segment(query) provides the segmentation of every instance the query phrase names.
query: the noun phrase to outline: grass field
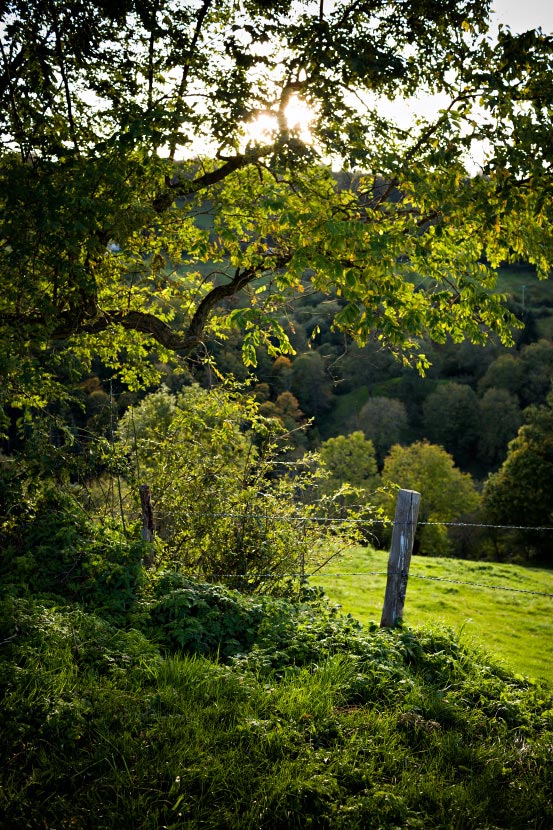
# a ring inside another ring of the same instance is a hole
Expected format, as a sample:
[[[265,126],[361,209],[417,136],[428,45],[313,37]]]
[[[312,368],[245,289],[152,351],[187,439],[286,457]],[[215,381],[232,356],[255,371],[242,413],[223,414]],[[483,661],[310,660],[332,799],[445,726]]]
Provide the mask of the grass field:
[[[404,614],[404,622],[411,627],[433,623],[443,623],[499,659],[512,671],[534,678],[544,678],[553,686],[553,571],[505,564],[442,558],[412,557]],[[362,622],[380,621],[386,581],[387,553],[366,548],[355,548],[311,579],[311,584],[320,584],[331,599],[341,605],[343,612],[350,613]],[[548,597],[518,591],[538,592],[552,595]]]

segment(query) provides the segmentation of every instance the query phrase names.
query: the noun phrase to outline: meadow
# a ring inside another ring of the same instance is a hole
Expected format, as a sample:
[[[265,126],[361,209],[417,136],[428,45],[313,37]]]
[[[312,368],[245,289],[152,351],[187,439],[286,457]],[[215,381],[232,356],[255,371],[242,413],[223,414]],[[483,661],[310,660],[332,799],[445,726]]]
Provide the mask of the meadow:
[[[421,625],[443,624],[451,628],[465,639],[484,649],[514,672],[553,683],[553,572],[545,569],[492,562],[413,556],[411,565],[404,612],[404,623],[414,628]],[[388,552],[359,547],[352,549],[311,579],[312,583],[321,585],[331,600],[340,604],[344,613],[350,613],[362,622],[380,621],[386,581]]]

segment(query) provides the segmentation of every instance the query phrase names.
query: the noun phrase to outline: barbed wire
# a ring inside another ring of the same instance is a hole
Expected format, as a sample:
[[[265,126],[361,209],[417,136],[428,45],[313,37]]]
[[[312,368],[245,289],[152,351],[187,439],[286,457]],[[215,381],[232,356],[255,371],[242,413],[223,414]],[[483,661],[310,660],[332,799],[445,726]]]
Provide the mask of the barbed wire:
[[[241,520],[249,519],[262,520],[318,523],[323,524],[351,524],[396,526],[412,526],[413,521],[399,522],[385,518],[380,519],[374,518],[355,518],[325,517],[294,515],[289,516],[268,514],[217,512],[208,512],[198,511],[194,512],[183,513],[180,515],[188,517],[202,516],[214,518],[231,518]],[[417,521],[417,527],[428,526],[440,526],[456,528],[480,528],[531,531],[553,531],[553,526],[534,526],[457,522]]]
[[[382,576],[401,575],[422,580],[428,580],[453,584],[458,584],[487,589],[540,596],[553,599],[553,593],[541,592],[528,589],[521,589],[504,586],[494,585],[465,580],[457,580],[444,577],[434,577],[410,572],[407,574],[403,571],[346,571],[321,573],[319,570],[309,574],[294,572],[280,574],[270,573],[252,573],[230,574],[218,573],[204,574],[204,578],[209,577],[221,579],[271,579],[282,579],[287,578],[308,579],[316,574],[324,578],[329,577],[374,576]]]
[[[455,580],[443,577],[434,577],[425,575],[421,575],[414,573],[410,573],[409,577],[418,579],[445,582],[453,584],[459,584],[486,588],[492,590],[498,590],[516,593],[520,593],[546,597],[553,599],[553,593],[548,593],[530,590],[528,589],[519,589],[505,586],[489,585],[488,584],[462,580]]]
[[[533,531],[553,531],[553,526],[533,526],[511,525],[476,523],[464,522],[426,522],[422,521],[417,523],[417,526],[434,526],[457,527],[489,528],[494,529],[520,530]]]

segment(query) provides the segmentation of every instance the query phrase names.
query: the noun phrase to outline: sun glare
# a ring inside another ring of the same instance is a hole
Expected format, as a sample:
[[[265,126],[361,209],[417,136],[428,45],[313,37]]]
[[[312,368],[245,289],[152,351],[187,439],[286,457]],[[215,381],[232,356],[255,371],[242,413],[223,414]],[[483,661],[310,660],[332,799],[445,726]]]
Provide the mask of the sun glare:
[[[285,111],[288,129],[296,133],[303,143],[310,143],[313,139],[310,127],[316,116],[315,112],[307,103],[297,96],[292,96]],[[244,131],[247,142],[260,144],[272,141],[276,136],[278,129],[278,119],[276,115],[265,113],[244,125]]]
[[[308,143],[312,140],[311,125],[315,119],[316,115],[315,111],[302,99],[297,96],[292,96],[286,110],[286,116],[289,129],[298,132],[301,140]]]

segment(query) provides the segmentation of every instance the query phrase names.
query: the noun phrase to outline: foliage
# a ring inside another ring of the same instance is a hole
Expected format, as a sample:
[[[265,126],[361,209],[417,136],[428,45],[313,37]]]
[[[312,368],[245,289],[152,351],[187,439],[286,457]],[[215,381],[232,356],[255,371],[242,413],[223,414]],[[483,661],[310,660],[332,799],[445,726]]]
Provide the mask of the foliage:
[[[433,365],[422,379],[414,369],[400,366],[389,354],[370,343],[363,348],[347,343],[332,341],[329,326],[331,318],[324,297],[304,296],[295,306],[294,326],[297,333],[304,331],[306,337],[313,318],[317,319],[321,332],[313,341],[311,349],[318,352],[324,363],[326,373],[320,376],[324,389],[331,393],[329,410],[315,415],[308,407],[302,411],[314,422],[305,437],[308,446],[316,448],[320,440],[361,429],[374,442],[380,468],[392,442],[408,444],[424,438],[435,442],[437,433],[454,450],[459,467],[481,481],[505,459],[508,442],[515,436],[522,419],[522,411],[526,402],[544,403],[550,377],[548,341],[542,339],[537,349],[528,343],[508,351],[498,343],[491,343],[485,348],[466,342],[455,344],[450,340],[442,346],[425,346]],[[499,281],[515,296],[524,282],[531,296],[539,297],[541,302],[553,305],[551,281],[540,283],[531,270],[520,265],[499,270]],[[263,405],[271,413],[280,393],[282,377],[273,367],[284,361],[288,370],[299,358],[280,358],[277,363],[261,355],[255,372],[269,399]],[[549,326],[553,321],[551,315],[543,318]],[[367,420],[367,409],[374,413]]]
[[[164,545],[156,561],[213,582],[224,582],[245,591],[272,592],[289,591],[289,577],[297,580],[328,558],[340,540],[352,539],[356,531],[341,519],[333,494],[318,496],[319,473],[311,471],[316,462],[308,455],[298,461],[286,460],[287,433],[277,420],[261,416],[262,406],[238,391],[219,387],[209,391],[193,385],[174,397],[164,388],[148,396],[122,418],[119,430],[120,440],[142,482],[147,482],[151,490],[158,534]],[[137,481],[131,491],[137,493]]]
[[[509,344],[515,319],[496,290],[497,265],[525,258],[543,278],[552,265],[551,177],[551,40],[541,32],[488,34],[488,5],[475,0],[317,4],[283,2],[234,4],[123,0],[122,4],[9,0],[0,10],[0,403],[5,409],[2,428],[26,443],[27,455],[2,465],[0,675],[4,722],[0,738],[0,808],[7,826],[97,828],[222,827],[420,828],[424,826],[545,830],[551,823],[551,699],[548,691],[512,676],[442,632],[384,631],[362,626],[284,575],[321,565],[320,546],[338,541],[322,537],[313,516],[335,516],[336,500],[314,502],[312,472],[286,476],[275,444],[280,417],[301,417],[289,396],[264,420],[257,406],[221,390],[208,394],[193,386],[172,398],[163,390],[123,419],[118,448],[111,439],[114,412],[101,381],[112,377],[133,393],[186,370],[184,360],[216,345],[232,364],[235,327],[246,364],[302,350],[296,367],[280,359],[277,396],[291,391],[306,415],[331,411],[329,360],[309,349],[324,328],[326,342],[382,343],[424,372],[424,342],[484,342],[489,330]],[[303,593],[295,605],[276,597],[244,597],[227,589],[143,570],[144,547],[107,519],[101,528],[90,518],[72,459],[75,398],[98,436],[81,471],[127,481],[130,494],[146,474],[158,509],[160,537],[155,563],[214,579],[223,569],[246,590]],[[382,101],[431,91],[447,96],[444,110],[403,130],[385,116]],[[310,294],[330,301],[333,322],[295,332],[290,302]],[[427,478],[455,482],[449,501],[463,510],[476,496],[446,453]],[[312,141],[286,118],[296,95],[313,108]],[[525,395],[543,395],[547,345],[529,354],[539,369]],[[274,119],[264,138],[246,133],[262,112]],[[84,398],[79,384],[98,370],[103,376]],[[338,178],[322,163],[328,158],[353,171]],[[39,410],[50,426],[36,430],[31,413]],[[476,176],[466,161],[474,150],[482,166]]]
[[[543,338],[535,342],[526,345],[517,353],[502,354],[489,366],[479,385],[485,389],[492,387],[505,389],[511,393],[518,396],[524,406],[543,402],[549,390],[553,368],[553,343]]]
[[[381,396],[379,397],[370,397],[363,405],[358,416],[358,424],[367,438],[372,441],[378,462],[380,467],[385,457],[392,445],[401,443],[407,428],[407,414],[405,406],[402,402],[396,399]]]
[[[148,621],[142,623],[150,637],[160,644],[168,654],[177,651],[214,657],[224,661],[235,659],[239,663],[258,664],[258,668],[283,668],[291,664],[302,665],[321,658],[326,652],[321,641],[323,631],[336,638],[336,648],[340,637],[360,630],[359,624],[351,618],[338,615],[338,607],[329,603],[320,590],[303,586],[293,599],[265,596],[247,596],[240,592],[220,586],[193,581],[180,574],[167,572],[161,574],[155,585],[154,597],[147,602],[141,616]]]
[[[298,401],[292,393],[288,391],[283,391],[276,398],[275,402],[265,401],[260,405],[259,410],[260,414],[269,418],[276,418],[286,430],[290,440],[295,446],[305,446],[306,442],[304,424],[303,412],[300,410]]]
[[[107,523],[100,525],[87,515],[75,495],[50,483],[38,483],[31,489],[27,478],[9,468],[1,477],[8,486],[3,491],[4,520],[0,527],[2,550],[0,565],[0,581],[7,592],[14,595],[46,594],[66,602],[76,602],[87,608],[98,610],[114,620],[124,621],[133,609],[143,582],[142,559],[144,552],[142,543],[128,540],[120,529]]]
[[[489,387],[479,401],[478,411],[480,420],[479,427],[478,456],[488,464],[496,465],[504,460],[509,442],[516,434],[522,420],[522,415],[516,397],[503,388]]]
[[[346,484],[347,488],[342,497],[346,502],[351,503],[362,501],[366,504],[370,502],[372,494],[379,484],[374,446],[372,441],[366,439],[362,431],[355,431],[346,436],[342,435],[335,438],[330,438],[321,445],[319,455],[323,466],[328,472],[328,477],[322,486],[329,492],[337,491]]]
[[[169,653],[180,650],[184,653],[206,655],[224,660],[237,653],[249,650],[254,642],[258,627],[266,612],[269,602],[275,602],[266,597],[248,597],[224,587],[195,582],[179,574],[169,572],[161,575],[156,584],[155,597],[148,605],[148,625],[150,636],[163,646]]]
[[[451,827],[453,822],[470,830],[491,826],[506,830],[518,830],[523,825],[545,830],[551,824],[551,768],[548,762],[553,725],[551,693],[545,688],[514,677],[443,629],[382,631],[327,612],[319,599],[311,609],[265,598],[277,611],[266,619],[251,651],[225,665],[196,656],[169,652],[163,658],[141,632],[116,630],[93,615],[22,599],[3,601],[0,616],[1,676],[4,722],[0,738],[0,808],[8,826],[97,828],[107,830],[128,826],[143,830],[165,827],[301,828],[309,825],[339,830]],[[236,595],[235,602],[252,602]]]
[[[466,468],[466,464],[475,454],[477,443],[479,421],[478,402],[476,394],[470,386],[457,383],[445,383],[438,386],[426,399],[423,405],[423,420],[425,431],[430,441],[443,447],[452,455],[457,465]]]
[[[496,388],[503,389],[514,395],[518,394],[523,385],[524,375],[524,368],[520,359],[516,354],[506,353],[498,356],[496,360],[491,363],[482,379],[480,381],[480,385],[482,389]]]
[[[544,406],[532,406],[525,410],[525,424],[521,426],[516,437],[509,445],[507,457],[498,472],[490,476],[486,483],[483,496],[486,515],[491,523],[532,528],[553,526],[553,503],[551,493],[551,479],[553,472],[553,392],[550,392]],[[527,557],[537,556],[547,563],[551,563],[551,532],[542,532],[522,529],[513,531],[513,536],[500,544],[496,536],[496,545],[501,555],[512,555],[513,543],[515,548],[522,549]]]
[[[11,2],[2,7],[0,202],[0,327],[4,402],[20,408],[41,407],[62,391],[58,377],[70,367],[79,376],[98,357],[133,389],[160,378],[156,364],[195,352],[231,324],[243,332],[244,359],[253,364],[259,346],[290,353],[290,339],[276,312],[308,287],[337,300],[333,324],[362,344],[372,337],[424,368],[420,338],[483,341],[489,328],[509,342],[514,319],[494,292],[496,267],[502,261],[527,260],[544,277],[551,267],[550,100],[541,91],[551,86],[551,45],[543,32],[488,34],[488,4],[474,0],[396,4],[383,0],[366,8],[353,4],[250,3],[239,11],[221,3],[139,3]],[[435,117],[418,117],[407,131],[385,117],[381,100],[440,91],[448,101]],[[313,112],[310,141],[287,118],[287,106],[299,97]],[[355,172],[344,189],[320,162],[330,157]],[[272,124],[261,138],[247,132],[261,112]],[[466,166],[472,150],[482,155],[477,176]]]
[[[454,522],[473,511],[479,506],[480,498],[469,475],[461,472],[455,465],[452,457],[441,447],[424,441],[415,443],[408,447],[394,446],[385,460],[382,475],[385,482],[390,482],[404,489],[412,489],[421,493],[421,502],[419,514],[419,525],[415,539],[415,552],[434,556],[447,555],[452,549],[447,528],[438,523]],[[394,508],[390,498],[385,508],[389,518],[393,520]]]
[[[324,360],[318,352],[310,351],[299,355],[293,362],[290,381],[291,389],[297,398],[302,409],[315,417],[325,413],[329,408],[330,404],[332,379],[326,372]]]

